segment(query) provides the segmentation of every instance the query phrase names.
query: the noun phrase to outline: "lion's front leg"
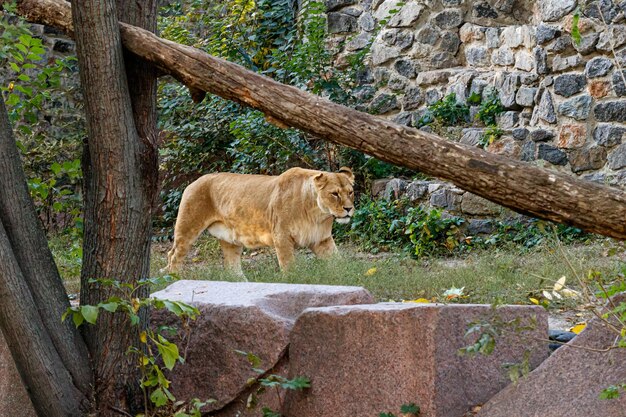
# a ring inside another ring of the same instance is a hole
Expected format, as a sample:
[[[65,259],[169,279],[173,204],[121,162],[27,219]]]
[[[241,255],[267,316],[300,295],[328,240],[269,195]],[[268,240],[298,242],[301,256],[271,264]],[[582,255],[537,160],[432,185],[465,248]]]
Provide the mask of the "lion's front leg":
[[[287,270],[294,259],[295,245],[290,236],[280,235],[276,235],[272,238],[274,239],[275,248],[280,268],[283,272]]]
[[[247,281],[243,272],[241,265],[241,255],[243,250],[242,246],[235,245],[230,243],[223,240],[219,240],[220,245],[223,253],[223,259],[224,267],[240,277]]]
[[[337,253],[337,249],[336,245],[332,236],[331,236],[311,246],[310,248],[313,252],[318,258],[327,258]]]

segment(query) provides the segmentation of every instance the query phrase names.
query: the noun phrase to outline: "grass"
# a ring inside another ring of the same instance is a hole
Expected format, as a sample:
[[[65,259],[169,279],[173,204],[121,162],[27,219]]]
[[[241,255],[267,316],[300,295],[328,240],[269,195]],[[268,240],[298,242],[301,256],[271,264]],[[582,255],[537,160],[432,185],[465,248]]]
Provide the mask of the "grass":
[[[464,293],[469,296],[462,301],[476,303],[492,303],[496,301],[509,304],[528,303],[528,296],[543,288],[548,288],[563,275],[570,277],[570,283],[574,278],[568,260],[579,274],[586,275],[590,269],[605,274],[617,273],[621,260],[618,255],[604,256],[608,247],[618,245],[609,240],[598,240],[589,244],[564,246],[562,253],[555,242],[547,243],[530,251],[516,246],[494,250],[475,250],[461,258],[432,258],[412,259],[403,254],[388,254],[376,255],[366,254],[349,245],[340,245],[340,255],[328,260],[320,260],[303,251],[299,253],[294,267],[285,274],[280,272],[273,252],[268,250],[244,253],[243,269],[249,282],[258,282],[363,286],[369,290],[378,301],[398,300],[410,300],[421,298],[443,300],[443,294],[447,289],[464,287]],[[222,269],[219,248],[214,239],[203,236],[188,259],[187,265],[180,275],[181,279],[239,281],[238,277],[227,273]],[[158,244],[153,247],[152,271],[156,274],[166,263],[166,254],[170,244]]]
[[[608,239],[598,239],[586,244],[565,245],[562,252],[553,240],[531,250],[515,245],[491,250],[475,249],[461,257],[412,259],[401,253],[367,254],[348,244],[340,245],[340,255],[328,260],[319,260],[305,251],[299,252],[294,267],[286,273],[280,273],[273,250],[244,251],[243,268],[248,280],[254,282],[362,286],[369,290],[378,301],[426,299],[443,300],[445,290],[464,287],[465,297],[460,302],[485,303],[529,304],[529,295],[539,294],[541,289],[549,288],[563,275],[567,276],[569,284],[575,281],[569,262],[579,275],[585,275],[591,270],[610,276],[617,273],[625,260],[624,245]],[[183,270],[179,275],[180,279],[240,281],[239,277],[228,273],[221,267],[221,254],[216,239],[204,236],[194,247]],[[52,238],[50,244],[69,293],[77,293],[79,289],[80,262],[63,238]],[[172,246],[168,243],[154,243],[152,253],[151,274],[155,277],[166,263],[166,253]]]

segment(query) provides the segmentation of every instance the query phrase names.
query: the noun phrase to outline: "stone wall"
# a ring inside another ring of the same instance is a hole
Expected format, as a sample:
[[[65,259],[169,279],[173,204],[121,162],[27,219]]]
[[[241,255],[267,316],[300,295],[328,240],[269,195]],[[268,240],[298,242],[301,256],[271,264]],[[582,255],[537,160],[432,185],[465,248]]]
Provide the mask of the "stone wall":
[[[457,0],[409,0],[397,7],[398,0],[326,0],[329,32],[333,35],[333,45],[338,46],[337,65],[345,64],[347,55],[371,45],[367,73],[360,79],[362,95],[371,97],[366,105],[369,110],[406,125],[415,126],[426,107],[452,92],[456,93],[457,100],[464,103],[473,91],[485,97],[496,91],[506,110],[497,121],[506,134],[488,147],[488,151],[547,166],[591,180],[621,187],[626,187],[626,71],[620,69],[626,67],[626,0],[595,0],[584,3],[573,0],[487,0],[479,1]],[[467,127],[452,135],[463,143],[476,146],[484,130],[479,127]],[[581,43],[574,42],[571,35],[573,14],[579,7]],[[379,28],[378,22],[387,18],[388,22]],[[478,107],[473,105],[470,113],[475,114]]]

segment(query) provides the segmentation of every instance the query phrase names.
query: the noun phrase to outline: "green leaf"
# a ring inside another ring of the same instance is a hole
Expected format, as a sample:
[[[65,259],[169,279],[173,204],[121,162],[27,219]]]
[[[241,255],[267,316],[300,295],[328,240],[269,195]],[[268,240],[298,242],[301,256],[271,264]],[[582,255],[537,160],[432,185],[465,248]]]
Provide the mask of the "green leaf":
[[[180,358],[179,350],[177,345],[168,341],[163,337],[159,334],[159,339],[160,343],[156,343],[157,348],[163,359],[165,365],[168,370],[172,370],[176,363]]]
[[[33,39],[32,36],[26,34],[22,34],[24,35],[19,36],[18,40],[20,41],[23,46],[30,46]]]
[[[9,62],[9,66],[10,66],[12,70],[18,73],[22,70],[20,68],[16,63],[12,62]]]
[[[17,43],[14,45],[16,49],[17,49],[24,54],[28,54],[28,50],[27,47],[22,44],[18,43]]]
[[[84,322],[84,318],[80,311],[74,311],[73,314],[72,318],[75,326],[77,328]]]
[[[13,93],[11,93],[8,98],[6,102],[7,106],[12,107],[16,106],[21,101],[19,96]]]
[[[154,390],[150,396],[150,399],[152,402],[156,407],[161,407],[168,403],[168,398],[162,388],[158,388]]]
[[[103,309],[110,312],[115,312],[117,309],[119,304],[116,302],[110,301],[106,303],[100,303],[98,306]]]
[[[284,380],[281,385],[284,389],[297,390],[301,390],[305,388],[310,388],[310,379],[301,375],[290,380]]]
[[[579,29],[579,21],[580,17],[578,9],[577,9],[573,16],[572,21],[571,36],[574,41],[576,45],[580,45],[581,41],[581,35]]]
[[[98,311],[99,311],[97,306],[87,305],[83,305],[80,309],[81,314],[84,318],[84,320],[91,324],[95,324],[98,316]]]
[[[409,403],[411,404],[403,404],[400,409],[401,414],[402,413],[409,413],[417,415],[419,415],[420,411],[420,407],[418,406],[414,403]]]

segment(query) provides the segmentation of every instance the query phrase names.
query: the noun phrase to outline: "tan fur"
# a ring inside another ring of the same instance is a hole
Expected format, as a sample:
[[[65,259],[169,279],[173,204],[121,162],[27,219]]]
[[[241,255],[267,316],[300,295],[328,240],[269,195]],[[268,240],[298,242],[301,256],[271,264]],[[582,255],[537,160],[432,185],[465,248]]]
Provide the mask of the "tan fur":
[[[175,228],[173,249],[168,253],[168,271],[178,270],[190,248],[205,229],[219,240],[223,253],[225,267],[242,276],[240,260],[243,247],[256,248],[267,246],[275,248],[280,268],[285,270],[293,260],[295,248],[309,248],[319,257],[329,256],[337,250],[332,236],[332,223],[336,218],[338,222],[347,223],[354,212],[353,173],[349,168],[341,168],[338,173],[293,168],[278,176],[250,175],[227,173],[206,174],[188,186],[183,193]]]

